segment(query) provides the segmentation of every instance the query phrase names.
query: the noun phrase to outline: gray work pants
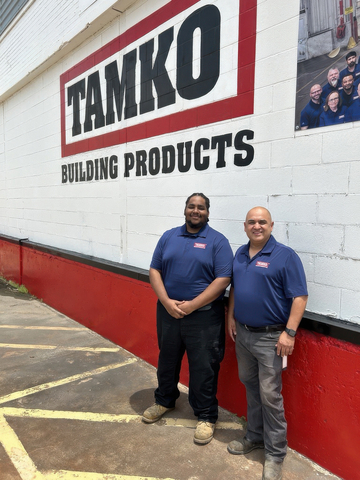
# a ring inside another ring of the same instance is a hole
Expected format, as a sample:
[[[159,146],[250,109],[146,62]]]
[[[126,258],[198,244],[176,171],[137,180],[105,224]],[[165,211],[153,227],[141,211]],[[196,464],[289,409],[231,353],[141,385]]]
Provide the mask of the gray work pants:
[[[281,393],[282,387],[282,358],[277,355],[275,346],[281,333],[276,331],[266,333],[250,332],[236,321],[237,329],[236,344],[239,378],[246,388],[247,404],[247,429],[246,438],[253,442],[263,441],[265,445],[265,457],[279,462],[283,461],[286,454],[287,444],[287,425],[284,413],[283,398]]]

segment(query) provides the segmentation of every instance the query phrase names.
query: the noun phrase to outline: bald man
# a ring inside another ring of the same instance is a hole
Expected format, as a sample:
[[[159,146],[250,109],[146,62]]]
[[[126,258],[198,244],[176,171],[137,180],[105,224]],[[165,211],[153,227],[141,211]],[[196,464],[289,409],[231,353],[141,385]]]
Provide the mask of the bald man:
[[[318,84],[316,84],[311,87],[310,92],[310,100],[306,106],[301,112],[300,121],[300,126],[301,130],[319,127],[319,118],[323,110],[323,102],[321,97],[322,91],[322,87]]]
[[[290,248],[277,242],[272,235],[274,223],[268,210],[262,207],[255,207],[248,212],[243,227],[250,241],[238,249],[234,258],[232,287],[230,292],[228,314],[228,331],[232,340],[236,342],[236,351],[240,381],[245,385],[247,400],[247,431],[245,437],[231,442],[228,446],[228,451],[233,454],[246,454],[257,448],[265,449],[265,459],[262,480],[282,480],[282,465],[287,449],[287,426],[284,413],[281,376],[283,364],[282,358],[292,354],[295,346],[295,336],[304,312],[307,300],[307,288],[304,270],[298,255]]]

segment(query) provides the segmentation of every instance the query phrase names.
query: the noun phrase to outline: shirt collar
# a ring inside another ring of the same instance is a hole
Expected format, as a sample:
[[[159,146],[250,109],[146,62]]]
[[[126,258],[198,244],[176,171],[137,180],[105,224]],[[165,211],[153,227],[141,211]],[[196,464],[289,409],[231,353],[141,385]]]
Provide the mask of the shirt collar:
[[[273,236],[271,235],[268,241],[263,248],[259,253],[264,254],[271,254],[271,253],[274,249],[277,243],[277,242]]]
[[[277,242],[273,236],[271,235],[269,239],[263,248],[255,255],[256,257],[262,254],[271,254],[277,243]],[[243,246],[243,250],[241,253],[245,254],[245,255],[249,256],[249,253],[250,241],[245,245]]]
[[[198,237],[201,237],[206,238],[209,228],[208,222],[207,224],[202,227],[197,233],[192,233],[188,232],[186,228],[186,224],[185,224],[180,227],[180,232],[178,236]]]

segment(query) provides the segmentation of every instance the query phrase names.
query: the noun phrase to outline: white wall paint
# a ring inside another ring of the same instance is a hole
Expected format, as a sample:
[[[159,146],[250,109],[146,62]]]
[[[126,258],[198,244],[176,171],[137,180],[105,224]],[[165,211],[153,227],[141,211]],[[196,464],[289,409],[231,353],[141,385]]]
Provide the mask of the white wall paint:
[[[254,115],[85,153],[62,159],[60,145],[60,75],[167,2],[163,0],[134,1],[122,15],[102,16],[115,3],[110,0],[89,2],[83,12],[84,1],[36,0],[9,33],[0,40],[0,69],[2,73],[0,115],[0,233],[123,263],[148,268],[153,250],[162,231],[182,223],[185,197],[195,191],[203,191],[211,200],[210,218],[212,225],[228,237],[234,249],[246,241],[242,226],[246,213],[254,205],[264,205],[271,210],[275,222],[274,235],[278,240],[291,246],[299,253],[307,273],[310,294],[308,307],[311,311],[360,323],[360,250],[358,246],[360,201],[360,163],[356,139],[360,133],[360,124],[356,123],[303,132],[294,132],[297,48],[298,4],[282,0],[258,0]],[[123,178],[123,153],[189,141],[230,133],[234,134],[243,129],[254,130],[255,159],[247,168],[233,165],[234,147],[226,150],[226,167],[217,169],[215,152],[210,152],[210,167],[201,173],[192,167],[188,173],[159,174],[154,176]],[[61,164],[98,158],[117,154],[119,161],[119,178],[112,180],[61,185]],[[42,18],[42,28],[36,27],[35,18]],[[88,34],[81,33],[89,22]],[[26,77],[31,70],[37,74]]]

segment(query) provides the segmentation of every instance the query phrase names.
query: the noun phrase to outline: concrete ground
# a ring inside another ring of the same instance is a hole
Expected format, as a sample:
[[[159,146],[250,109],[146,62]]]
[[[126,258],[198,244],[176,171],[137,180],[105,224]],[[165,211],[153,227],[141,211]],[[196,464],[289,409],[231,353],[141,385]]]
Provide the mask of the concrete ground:
[[[186,387],[181,387],[182,392],[175,410],[157,423],[148,426],[141,422],[141,412],[153,402],[153,391],[156,384],[156,370],[140,359],[82,326],[27,294],[21,293],[0,279],[0,480],[205,480],[262,479],[263,451],[256,450],[244,457],[227,454],[226,445],[230,441],[245,434],[239,418],[222,409],[213,441],[204,447],[193,444],[193,435],[196,421],[187,401]],[[338,478],[290,449],[284,464],[283,480],[332,480]]]

